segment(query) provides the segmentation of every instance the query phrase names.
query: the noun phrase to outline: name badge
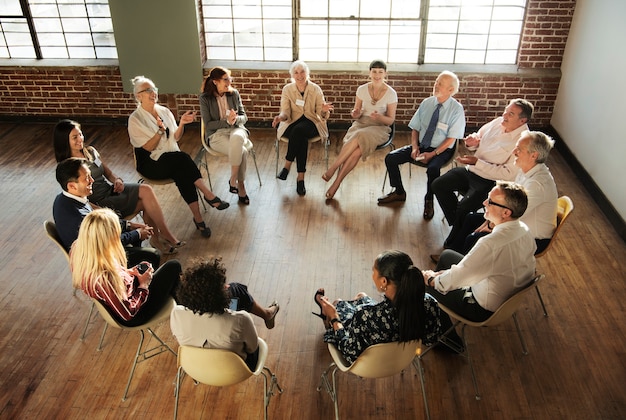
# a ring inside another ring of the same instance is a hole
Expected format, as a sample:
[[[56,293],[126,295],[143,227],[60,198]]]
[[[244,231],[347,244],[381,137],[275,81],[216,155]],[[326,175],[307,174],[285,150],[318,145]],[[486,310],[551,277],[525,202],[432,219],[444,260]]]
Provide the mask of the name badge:
[[[296,101],[296,105],[299,106],[303,107],[305,105],[305,101],[302,99],[297,99]]]
[[[99,157],[94,160],[94,164],[98,167],[101,167],[102,163]]]
[[[442,130],[446,132],[447,132],[449,126],[446,124],[438,121],[437,128]]]

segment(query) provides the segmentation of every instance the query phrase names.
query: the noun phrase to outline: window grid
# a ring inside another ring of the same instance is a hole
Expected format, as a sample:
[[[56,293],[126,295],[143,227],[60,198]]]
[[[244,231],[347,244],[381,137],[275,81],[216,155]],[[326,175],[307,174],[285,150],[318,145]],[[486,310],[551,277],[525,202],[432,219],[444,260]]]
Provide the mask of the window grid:
[[[9,10],[16,11],[15,3],[22,3],[21,15],[17,17],[0,16],[0,30],[2,34],[0,46],[0,58],[21,58],[86,59],[116,59],[117,55],[110,12],[107,0],[14,0]]]

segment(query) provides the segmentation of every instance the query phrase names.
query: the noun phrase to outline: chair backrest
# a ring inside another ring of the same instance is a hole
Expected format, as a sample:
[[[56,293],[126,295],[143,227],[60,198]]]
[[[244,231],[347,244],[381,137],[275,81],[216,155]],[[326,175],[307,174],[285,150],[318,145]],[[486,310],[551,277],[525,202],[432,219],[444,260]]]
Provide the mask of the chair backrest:
[[[183,368],[186,373],[198,382],[213,386],[224,386],[233,385],[243,381],[253,375],[257,375],[262,371],[268,352],[267,345],[263,339],[258,338],[259,352],[259,356],[256,370],[252,372],[241,357],[235,353],[231,351],[223,349],[216,349],[202,348],[187,346],[180,346],[178,353],[178,366]]]
[[[205,133],[205,125],[203,120],[201,118],[201,142],[205,150],[211,155],[220,157],[225,155],[211,148],[209,144],[206,142]]]
[[[64,255],[69,263],[69,255],[63,244],[54,222],[49,220],[44,220],[44,228],[48,237],[61,249]]]
[[[548,250],[556,239],[557,235],[561,228],[563,224],[573,210],[574,208],[573,202],[570,197],[565,195],[558,198],[557,205],[557,225],[555,230],[548,244],[545,249],[541,252],[535,255],[535,259],[536,258],[543,256]]]
[[[339,369],[343,371],[348,371],[351,373],[364,378],[378,378],[392,376],[398,373],[410,365],[416,355],[417,350],[420,345],[420,340],[416,340],[404,343],[394,342],[377,344],[369,347],[358,357],[352,365],[347,365],[347,363],[339,351],[333,344],[329,344],[329,351]]]
[[[463,323],[474,327],[491,326],[497,325],[509,319],[517,310],[528,292],[537,287],[539,281],[545,276],[541,274],[535,276],[525,287],[517,292],[503,303],[487,320],[480,322],[476,322],[468,320],[455,313],[444,305],[439,303],[440,308],[450,315],[450,316],[459,320]]]

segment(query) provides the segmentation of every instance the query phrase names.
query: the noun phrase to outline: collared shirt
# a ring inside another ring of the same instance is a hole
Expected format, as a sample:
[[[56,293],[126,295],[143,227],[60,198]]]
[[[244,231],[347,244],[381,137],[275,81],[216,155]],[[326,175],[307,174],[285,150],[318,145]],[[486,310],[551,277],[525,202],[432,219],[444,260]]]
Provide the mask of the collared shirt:
[[[520,220],[524,222],[529,228],[531,232],[536,239],[546,239],[551,238],[556,227],[556,220],[558,204],[558,194],[555,182],[547,166],[543,163],[538,163],[525,174],[520,170],[515,181],[525,187],[528,198],[528,207]]]
[[[73,199],[82,203],[85,204],[89,203],[88,199],[89,198],[85,197],[76,196],[66,191],[62,191],[62,194],[69,198]]]
[[[435,148],[442,144],[446,138],[463,138],[465,133],[465,126],[466,124],[464,110],[462,105],[451,96],[442,105],[439,115],[439,122],[431,140],[431,147]],[[426,132],[432,116],[437,106],[438,102],[436,96],[431,96],[422,102],[409,123],[409,127],[419,133],[419,139],[420,145]],[[455,147],[453,143],[449,148]]]
[[[528,227],[519,219],[499,224],[493,229],[492,233],[479,239],[476,244],[460,262],[434,279],[434,289],[444,294],[450,291],[466,287],[471,287],[476,302],[485,309],[494,312],[511,296],[528,284],[535,271],[535,262],[534,253],[536,249],[536,243]]]
[[[500,180],[513,181],[517,175],[518,169],[513,165],[514,158],[512,152],[522,132],[529,129],[527,123],[506,134],[502,125],[502,117],[499,117],[484,125],[479,129],[478,134],[480,138],[480,143],[476,151],[475,156],[479,159],[475,165],[468,165],[468,170],[483,178],[491,180]]]
[[[176,305],[171,312],[170,321],[171,330],[180,345],[207,348],[226,349],[236,353],[245,360],[248,354],[255,352],[258,347],[258,335],[250,314],[243,311],[232,311],[227,308],[223,314],[197,314],[182,305]]]

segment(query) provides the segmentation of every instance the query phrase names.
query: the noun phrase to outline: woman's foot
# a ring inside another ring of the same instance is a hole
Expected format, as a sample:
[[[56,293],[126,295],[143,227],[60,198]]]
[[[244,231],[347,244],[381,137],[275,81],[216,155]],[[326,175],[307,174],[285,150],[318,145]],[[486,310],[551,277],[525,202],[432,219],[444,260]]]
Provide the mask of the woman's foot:
[[[335,186],[334,182],[333,184],[326,192],[325,196],[327,200],[332,200],[337,191],[339,186]]]
[[[298,195],[303,196],[306,194],[306,190],[304,180],[298,180],[297,182],[297,186],[296,190]]]
[[[150,239],[149,242],[152,247],[158,249],[162,254],[167,255],[172,255],[178,252],[177,248],[179,247],[172,245],[166,240],[157,235],[153,235]],[[185,244],[183,241],[181,247]]]
[[[289,173],[289,170],[285,168],[283,168],[279,174],[278,173],[277,178],[282,180],[286,180]]]
[[[237,187],[232,185],[229,179],[228,183],[229,187],[229,192],[234,194],[238,194],[238,189]]]
[[[210,204],[210,205],[218,210],[223,210],[229,207],[230,204],[221,200],[217,195],[213,199],[209,200],[206,196],[204,198],[206,202]]]
[[[332,177],[332,173],[331,175],[328,175],[327,173],[323,173],[325,174],[322,174],[322,178],[325,182],[329,182]]]
[[[202,236],[208,238],[211,236],[211,231],[209,227],[205,225],[205,221],[200,222],[196,222],[196,221],[192,219],[195,225],[197,230],[199,230]]]
[[[238,196],[238,202],[241,204],[245,205],[249,205],[250,204],[250,200],[248,196],[249,195],[244,195],[246,196]]]
[[[278,301],[273,301],[270,305],[268,309],[268,311],[272,311],[270,317],[267,319],[265,319],[265,324],[267,329],[273,329],[275,325],[275,319],[278,312],[280,308],[277,302]]]

